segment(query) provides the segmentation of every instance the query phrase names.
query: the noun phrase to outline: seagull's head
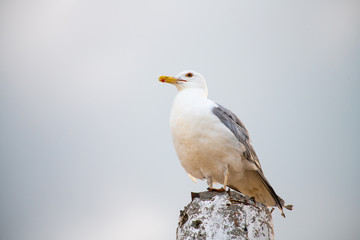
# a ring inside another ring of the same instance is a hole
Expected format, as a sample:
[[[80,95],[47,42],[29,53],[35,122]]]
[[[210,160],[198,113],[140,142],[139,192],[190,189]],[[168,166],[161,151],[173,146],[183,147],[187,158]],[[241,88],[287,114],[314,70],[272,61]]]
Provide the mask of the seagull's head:
[[[187,89],[196,89],[203,90],[203,91],[207,96],[207,87],[205,79],[201,74],[191,70],[185,70],[176,75],[176,77],[166,76],[161,76],[159,77],[159,81],[172,84],[176,86],[179,91]]]

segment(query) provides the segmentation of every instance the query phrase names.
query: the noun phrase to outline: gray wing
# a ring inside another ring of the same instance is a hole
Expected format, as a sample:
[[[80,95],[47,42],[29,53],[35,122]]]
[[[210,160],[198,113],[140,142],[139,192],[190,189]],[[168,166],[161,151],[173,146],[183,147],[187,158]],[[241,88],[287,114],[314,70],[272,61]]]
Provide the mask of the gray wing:
[[[219,104],[217,104],[217,106],[212,109],[213,114],[215,114],[228,129],[234,134],[236,138],[240,143],[244,145],[245,149],[246,149],[243,154],[246,159],[252,162],[257,166],[261,173],[262,169],[260,163],[256,154],[250,142],[250,140],[248,132],[243,124],[237,116],[229,110]]]
[[[262,171],[260,163],[256,154],[250,142],[249,135],[245,127],[238,117],[233,113],[229,110],[218,104],[212,110],[213,114],[215,114],[221,121],[234,135],[239,142],[244,145],[246,150],[243,154],[246,159],[254,163],[258,168],[258,170],[254,172],[263,183],[263,184],[281,211],[283,216],[286,217],[283,211],[283,207],[289,210],[292,210],[293,205],[285,205],[284,200],[279,197],[269,183],[265,177]],[[235,186],[229,186],[238,191],[239,191]]]

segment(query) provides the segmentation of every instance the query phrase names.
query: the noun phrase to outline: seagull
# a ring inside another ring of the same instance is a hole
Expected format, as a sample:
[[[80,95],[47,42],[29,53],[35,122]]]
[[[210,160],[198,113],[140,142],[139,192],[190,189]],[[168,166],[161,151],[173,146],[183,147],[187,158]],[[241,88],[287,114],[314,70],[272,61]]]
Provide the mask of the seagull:
[[[269,207],[273,207],[277,206],[280,210],[283,217],[285,217],[283,207],[292,211],[292,205],[285,205],[285,201],[277,195],[264,174],[257,156],[251,143],[248,132],[243,124],[235,114],[221,105],[207,98],[208,91],[205,79],[201,74],[191,70],[186,70],[176,75],[176,77],[166,76],[160,76],[159,81],[175,85],[178,91],[173,103],[170,116],[170,124],[174,146],[178,157],[183,167],[193,181],[196,182],[196,179],[206,180],[210,190],[215,190],[212,184],[217,183],[224,185],[219,191],[225,191],[227,187],[231,188],[244,194]]]

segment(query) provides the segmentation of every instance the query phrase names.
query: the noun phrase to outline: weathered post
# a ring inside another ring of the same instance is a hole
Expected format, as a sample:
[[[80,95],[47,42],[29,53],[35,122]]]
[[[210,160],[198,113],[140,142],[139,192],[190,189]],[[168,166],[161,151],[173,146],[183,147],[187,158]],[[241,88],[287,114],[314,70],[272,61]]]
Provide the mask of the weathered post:
[[[236,192],[232,191],[230,192],[208,192],[192,193],[192,201],[180,213],[179,221],[176,235],[178,240],[225,240],[231,239],[262,240],[274,240],[273,224],[270,210],[262,204],[255,202],[251,199]]]

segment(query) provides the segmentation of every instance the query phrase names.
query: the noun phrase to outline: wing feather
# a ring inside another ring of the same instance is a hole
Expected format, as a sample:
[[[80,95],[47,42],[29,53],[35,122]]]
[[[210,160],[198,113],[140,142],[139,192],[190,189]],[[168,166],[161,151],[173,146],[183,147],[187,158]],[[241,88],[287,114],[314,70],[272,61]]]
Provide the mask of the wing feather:
[[[245,148],[243,155],[246,159],[250,161],[256,165],[258,170],[254,172],[259,180],[263,183],[267,191],[271,196],[275,202],[275,205],[281,210],[282,216],[286,217],[283,211],[283,207],[288,208],[286,209],[292,210],[292,205],[285,205],[284,200],[279,197],[274,190],[264,175],[259,161],[254,149],[251,144],[250,137],[249,139],[249,134],[244,125],[236,115],[229,110],[222,106],[218,104],[212,110],[213,114],[215,114],[226,127],[233,133],[236,138]],[[240,190],[234,186],[229,186],[238,191]]]
[[[219,104],[217,104],[217,106],[212,109],[213,114],[215,114],[226,127],[233,133],[236,138],[245,148],[246,149],[243,154],[246,159],[254,163],[262,173],[262,169],[259,161],[254,149],[251,144],[248,131],[246,129],[244,125],[236,115],[229,110]]]

